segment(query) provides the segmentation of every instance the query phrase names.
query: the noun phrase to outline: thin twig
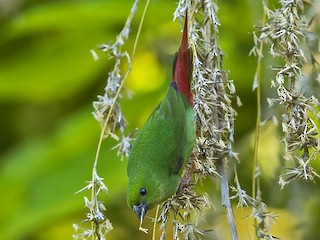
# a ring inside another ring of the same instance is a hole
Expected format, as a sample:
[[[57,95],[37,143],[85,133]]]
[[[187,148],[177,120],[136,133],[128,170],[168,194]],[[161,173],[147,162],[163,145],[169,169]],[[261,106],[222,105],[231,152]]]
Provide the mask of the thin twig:
[[[160,204],[158,204],[156,210],[154,221],[153,230],[152,240],[155,240],[156,238],[156,228],[158,216],[160,207]]]
[[[261,41],[259,46],[259,50],[260,54],[257,59],[257,64],[256,77],[254,85],[256,86],[257,96],[257,107],[256,126],[255,130],[254,147],[253,167],[252,174],[252,196],[255,200],[256,198],[256,194],[257,190],[256,185],[257,181],[259,181],[259,176],[257,176],[257,172],[259,159],[259,144],[261,125],[261,56],[263,52],[263,46],[264,42],[262,41]],[[262,20],[262,24],[263,26],[266,20],[266,14],[264,10],[263,12]],[[254,218],[254,225],[257,226],[257,220],[258,219]],[[254,236],[258,237],[258,231],[256,227],[256,235]],[[264,4],[263,7],[265,9]]]
[[[226,206],[227,214],[227,218],[231,233],[232,239],[232,240],[236,240],[238,239],[238,235],[235,220],[233,211],[229,195],[229,186],[227,177],[225,171],[225,167],[223,161],[224,160],[218,160],[217,163],[217,170],[221,177],[220,178],[221,195],[222,199],[222,204],[225,208]]]

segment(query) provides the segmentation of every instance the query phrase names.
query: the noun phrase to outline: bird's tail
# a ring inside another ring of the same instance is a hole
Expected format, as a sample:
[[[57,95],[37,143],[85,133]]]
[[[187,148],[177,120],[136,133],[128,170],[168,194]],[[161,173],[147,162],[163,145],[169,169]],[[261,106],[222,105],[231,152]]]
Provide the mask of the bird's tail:
[[[177,54],[176,55],[173,67],[173,83],[175,83],[177,87],[177,89],[185,95],[190,105],[193,106],[193,96],[191,91],[190,86],[192,71],[192,59],[191,52],[188,47],[188,18],[187,14],[186,14],[181,45]]]

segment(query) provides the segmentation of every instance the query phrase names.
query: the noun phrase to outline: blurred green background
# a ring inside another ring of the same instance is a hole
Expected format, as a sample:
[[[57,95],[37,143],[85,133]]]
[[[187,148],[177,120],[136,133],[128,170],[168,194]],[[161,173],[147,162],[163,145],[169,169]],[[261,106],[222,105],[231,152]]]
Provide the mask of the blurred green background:
[[[59,1],[39,0],[0,0],[0,201],[0,240],[30,240],[71,239],[74,232],[72,224],[84,220],[86,211],[82,197],[91,195],[88,191],[75,195],[91,178],[91,172],[101,128],[92,115],[92,103],[98,94],[102,94],[112,62],[102,53],[99,61],[94,61],[89,51],[102,43],[111,43],[122,29],[131,7],[133,0],[63,0]],[[251,186],[253,133],[256,113],[255,94],[251,89],[257,59],[247,56],[253,44],[252,37],[253,25],[259,25],[261,17],[261,2],[254,0],[220,1],[221,45],[225,53],[224,68],[230,70],[230,78],[234,81],[243,104],[237,111],[235,148],[240,154],[239,177],[243,188],[250,194]],[[131,74],[126,83],[126,88],[134,92],[133,99],[122,99],[123,110],[129,123],[129,131],[141,126],[164,93],[171,75],[172,56],[179,46],[181,34],[179,24],[172,21],[176,2],[171,0],[153,0],[145,19]],[[280,142],[279,129],[270,122],[262,130],[261,166],[263,175],[261,185],[263,199],[274,212],[279,214],[278,223],[271,229],[274,235],[283,239],[317,239],[320,226],[320,195],[319,180],[315,183],[295,182],[281,191],[276,183],[280,170],[282,146]],[[107,209],[106,213],[113,225],[114,230],[108,235],[108,239],[152,239],[138,230],[138,220],[126,204],[126,160],[121,161],[112,148],[116,143],[113,139],[103,143],[98,169],[99,175],[104,178],[110,194],[104,197]],[[224,209],[220,206],[219,185],[207,182],[206,186],[216,208],[208,213],[206,228],[214,229],[209,239],[230,239]],[[253,239],[253,229],[250,210],[235,209],[241,239]],[[274,95],[269,86],[272,75],[268,69],[271,60],[267,57],[264,61],[263,102],[263,119],[271,116],[265,97]],[[130,53],[143,8],[142,1],[133,22],[131,35],[126,46]],[[151,227],[151,222],[147,220],[146,226]]]

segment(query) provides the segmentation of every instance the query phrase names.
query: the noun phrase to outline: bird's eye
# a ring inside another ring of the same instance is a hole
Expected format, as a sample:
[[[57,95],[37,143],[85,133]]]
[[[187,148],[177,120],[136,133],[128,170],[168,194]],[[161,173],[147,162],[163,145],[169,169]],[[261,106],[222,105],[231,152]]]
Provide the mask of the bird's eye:
[[[145,188],[141,188],[140,191],[140,195],[144,196],[145,195],[147,194],[147,190]]]

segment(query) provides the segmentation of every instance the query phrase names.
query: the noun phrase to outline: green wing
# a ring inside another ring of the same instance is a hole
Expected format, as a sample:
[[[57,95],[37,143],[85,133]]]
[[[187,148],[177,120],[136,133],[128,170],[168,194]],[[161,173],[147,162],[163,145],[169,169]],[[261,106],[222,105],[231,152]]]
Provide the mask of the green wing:
[[[153,112],[138,135],[136,140],[132,147],[128,164],[128,176],[139,173],[138,175],[147,173],[150,165],[154,171],[159,171],[164,174],[178,174],[187,161],[191,153],[195,137],[194,130],[194,120],[192,108],[188,104],[186,99],[180,92],[176,91],[173,87],[169,87],[166,95],[163,100]]]

